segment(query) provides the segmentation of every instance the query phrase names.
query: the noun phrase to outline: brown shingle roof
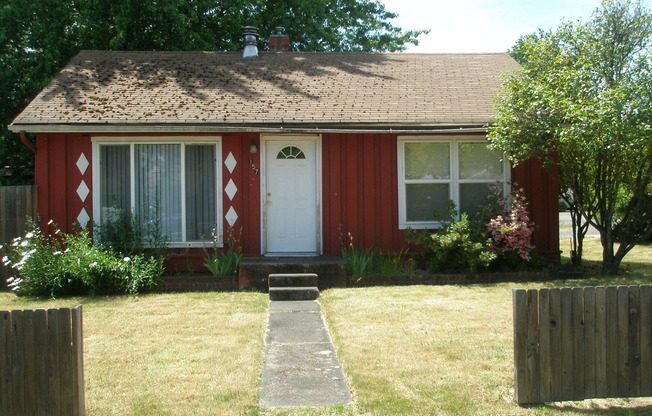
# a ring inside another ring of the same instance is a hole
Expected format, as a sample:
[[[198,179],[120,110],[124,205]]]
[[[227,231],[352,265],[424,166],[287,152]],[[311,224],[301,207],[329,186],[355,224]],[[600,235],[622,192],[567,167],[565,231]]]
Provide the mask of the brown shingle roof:
[[[500,73],[518,68],[516,62],[506,54],[396,54],[374,53],[262,53],[258,59],[242,59],[240,53],[202,52],[157,52],[81,51],[14,121],[13,130],[29,130],[28,125],[93,123],[116,125],[213,124],[217,125],[272,124],[404,125],[455,126],[482,125],[491,120],[493,102],[500,85]]]

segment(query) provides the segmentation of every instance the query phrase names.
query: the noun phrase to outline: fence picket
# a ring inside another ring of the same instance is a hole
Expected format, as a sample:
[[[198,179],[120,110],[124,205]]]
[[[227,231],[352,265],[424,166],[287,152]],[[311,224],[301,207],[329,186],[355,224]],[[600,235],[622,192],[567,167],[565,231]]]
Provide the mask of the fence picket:
[[[596,329],[595,333],[596,343],[596,367],[595,371],[596,383],[596,390],[595,397],[600,398],[607,397],[607,345],[607,341],[610,337],[607,331],[607,292],[606,287],[596,287],[595,291],[596,313]]]
[[[535,403],[540,402],[540,377],[539,368],[538,313],[538,295],[536,290],[528,290],[526,302],[527,314],[526,321],[527,339],[526,343],[527,353],[527,368],[528,378],[527,383],[530,391],[529,398],[530,402]]]
[[[526,310],[527,296],[526,290],[515,290],[513,292],[513,307],[514,311],[513,318],[514,331],[515,335],[514,340],[515,380],[515,387],[517,402],[521,404],[530,402],[529,389],[527,382],[527,333],[524,332],[527,326],[527,314],[522,312]]]
[[[573,391],[574,381],[573,374],[574,376],[573,337],[573,322],[572,324],[573,312],[572,295],[571,288],[561,288],[561,342],[562,382],[562,393],[563,397],[574,397]]]
[[[582,366],[584,370],[584,388],[583,397],[595,397],[596,393],[596,369],[597,365],[596,354],[596,315],[595,288],[591,287],[585,287],[583,291],[583,296],[584,312],[583,316],[584,324],[584,331],[582,343],[581,347],[584,352],[584,365]]]
[[[559,401],[563,399],[562,388],[562,375],[561,320],[561,289],[550,289],[550,335],[551,357],[551,368],[552,382],[551,401]]]
[[[14,341],[11,346],[11,365],[12,363],[11,381],[13,385],[12,390],[12,397],[14,412],[17,416],[21,414],[26,414],[25,409],[25,369],[24,365],[25,361],[25,348],[24,344],[25,338],[24,330],[23,311],[19,310],[15,310],[11,312],[11,337]]]
[[[83,365],[83,338],[82,327],[83,329],[82,305],[79,305],[72,310],[72,328],[73,366],[74,383],[73,388],[74,416],[83,416],[85,412],[85,399],[84,388]]]
[[[636,397],[640,396],[640,390],[641,374],[640,370],[641,350],[640,335],[641,337],[640,324],[640,301],[639,286],[629,286],[627,290],[628,292],[629,306],[628,310],[629,314],[628,325],[629,336],[628,341],[628,358],[629,368],[628,372],[629,378],[628,382],[629,386],[628,393],[631,396]]]
[[[648,396],[652,394],[652,285],[637,286],[622,286],[528,290],[513,290],[514,306],[515,385],[519,404],[597,398],[633,397]]]
[[[618,329],[617,333],[618,343],[618,373],[617,377],[618,381],[618,396],[627,397],[629,392],[629,379],[628,374],[630,369],[629,356],[629,307],[628,286],[618,286],[617,290],[618,302],[617,316],[618,318]]]
[[[540,366],[539,372],[541,376],[540,387],[540,402],[550,401],[552,396],[551,390],[552,386],[551,354],[550,333],[550,303],[549,290],[545,289],[539,289],[539,348],[540,358],[539,362]]]
[[[0,398],[0,414],[5,415],[10,415],[13,413],[12,398],[12,380],[11,343],[11,313],[8,311],[0,311]]]
[[[648,286],[641,286],[639,294],[640,305],[641,351],[641,396],[648,396],[652,395],[652,309],[651,305],[652,301],[652,287]]]
[[[73,384],[74,380],[73,376],[72,355],[72,343],[71,310],[68,308],[60,308],[58,312],[59,328],[58,326],[59,357],[60,387],[60,410],[62,415],[73,415]]]
[[[584,313],[584,288],[571,288],[572,318],[572,330],[573,368],[573,396],[574,400],[580,400],[584,397],[585,383],[583,362],[585,362],[584,334],[585,330]]]
[[[617,287],[606,287],[606,344],[607,348],[606,357],[606,393],[605,397],[618,397],[618,335],[617,294]]]
[[[48,357],[48,403],[47,407],[51,414],[60,415],[60,403],[59,399],[60,395],[60,383],[59,385],[60,375],[58,362],[59,350],[59,343],[57,342],[58,320],[57,309],[47,309],[48,321],[48,347],[47,351]]]
[[[37,352],[34,346],[34,311],[30,310],[24,310],[23,314],[24,332],[23,330],[24,346],[24,384],[25,388],[24,395],[24,402],[25,414],[29,415],[36,414],[36,392],[33,386],[36,386],[36,377],[35,356]]]
[[[41,415],[47,414],[48,404],[49,379],[48,348],[48,330],[47,321],[48,315],[46,309],[37,309],[35,312],[35,323],[34,340],[35,350],[39,352],[35,355],[36,363],[35,363],[37,372],[36,377],[36,388],[37,394],[36,407],[37,411],[36,414]]]

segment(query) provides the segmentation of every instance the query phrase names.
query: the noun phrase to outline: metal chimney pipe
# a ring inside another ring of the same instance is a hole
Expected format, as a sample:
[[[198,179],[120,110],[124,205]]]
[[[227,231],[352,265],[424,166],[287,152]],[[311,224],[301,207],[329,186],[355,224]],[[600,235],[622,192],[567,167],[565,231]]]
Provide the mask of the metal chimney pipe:
[[[244,47],[242,57],[245,58],[258,58],[257,38],[258,40],[258,28],[251,26],[246,26],[242,28],[243,32],[244,42]]]

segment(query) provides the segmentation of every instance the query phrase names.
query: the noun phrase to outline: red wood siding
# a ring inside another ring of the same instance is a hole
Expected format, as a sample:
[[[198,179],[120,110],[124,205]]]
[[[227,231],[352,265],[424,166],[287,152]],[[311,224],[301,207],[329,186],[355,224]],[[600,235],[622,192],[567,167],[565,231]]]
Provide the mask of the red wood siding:
[[[325,134],[323,138],[323,209],[324,255],[339,255],[341,247],[341,239],[351,233],[356,248],[380,248],[384,250],[397,251],[407,246],[404,232],[398,229],[397,136],[388,134]],[[554,261],[559,261],[558,214],[558,172],[554,166],[547,170],[535,161],[529,161],[512,170],[512,180],[525,189],[531,217],[537,226],[533,237],[535,245],[541,254]]]
[[[551,260],[556,262],[560,261],[559,240],[559,194],[558,167],[554,165],[546,169],[537,160],[529,160],[512,169],[512,184],[524,189],[524,193],[529,203],[528,208],[531,220],[535,223],[535,229],[533,237],[533,242],[539,253]]]
[[[396,251],[405,246],[404,233],[398,229],[398,217],[397,152],[396,135],[384,134],[325,134],[322,138],[323,160],[323,238],[325,255],[339,255],[341,247],[341,238],[351,234],[356,248],[365,248],[372,247]]]
[[[260,152],[250,154],[250,146],[253,142],[260,149],[260,135],[252,133],[243,134],[231,134],[223,136],[222,157],[224,162],[231,152],[238,163],[232,173],[228,171],[227,167],[222,162],[223,188],[227,186],[229,179],[233,180],[238,189],[232,201],[224,192],[223,195],[223,212],[224,218],[232,206],[239,217],[233,225],[232,229],[236,237],[240,236],[244,255],[261,255],[260,170]],[[223,228],[225,235],[225,241],[230,226],[225,218]]]
[[[42,219],[42,226],[46,225],[50,220],[54,221],[63,232],[72,232],[82,209],[86,209],[87,215],[92,216],[92,169],[90,163],[92,163],[91,144],[89,136],[78,134],[39,134],[37,140],[37,147],[35,167],[35,183],[39,187],[38,206],[38,214]],[[82,152],[90,164],[82,175],[76,164]],[[78,195],[77,190],[83,179],[90,192],[83,202]]]
[[[340,255],[341,239],[350,233],[357,248],[372,247],[396,251],[406,246],[405,234],[398,226],[397,134],[323,134],[322,139],[322,237],[324,254],[330,256]],[[52,219],[66,232],[71,232],[82,207],[92,217],[92,167],[88,167],[83,175],[75,165],[81,153],[92,163],[90,134],[39,134],[36,157],[36,183],[39,187],[39,215],[43,218],[42,226]],[[230,227],[225,217],[231,207],[236,211],[237,219],[232,228],[236,237],[240,239],[244,254],[250,256],[261,256],[261,235],[260,152],[252,154],[249,149],[253,142],[260,149],[260,133],[230,133],[218,135],[222,137],[222,176],[223,224],[225,237]],[[537,225],[533,241],[541,253],[552,259],[559,260],[558,217],[558,185],[556,167],[546,170],[534,161],[530,161],[512,169],[512,180],[525,189],[532,219]],[[190,252],[192,267],[199,271],[203,262],[203,250],[197,249]],[[91,192],[82,203],[76,191],[83,179]],[[231,201],[224,190],[231,179],[238,189]],[[224,162],[232,154],[237,163],[231,173]],[[178,260],[177,269],[183,269],[182,261]]]

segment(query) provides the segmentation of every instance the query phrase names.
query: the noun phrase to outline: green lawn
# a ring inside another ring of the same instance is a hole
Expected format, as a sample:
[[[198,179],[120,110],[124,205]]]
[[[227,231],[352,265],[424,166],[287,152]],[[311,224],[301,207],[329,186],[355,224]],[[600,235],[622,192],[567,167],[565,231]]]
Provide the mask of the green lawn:
[[[624,267],[629,273],[613,280],[594,275],[586,281],[560,281],[531,284],[504,283],[477,285],[416,286],[334,289],[323,292],[320,301],[341,362],[353,392],[354,406],[316,409],[265,410],[257,408],[268,297],[258,292],[147,295],[136,297],[84,298],[42,301],[18,298],[6,293],[0,294],[0,309],[38,308],[84,304],[85,368],[87,411],[89,415],[236,415],[244,414],[287,415],[577,415],[597,414],[634,415],[652,414],[652,399],[619,399],[556,403],[534,407],[519,407],[514,403],[513,380],[511,289],[594,284],[652,283],[652,246],[639,247],[627,257]],[[599,255],[598,243],[593,240],[586,251],[589,263]]]

